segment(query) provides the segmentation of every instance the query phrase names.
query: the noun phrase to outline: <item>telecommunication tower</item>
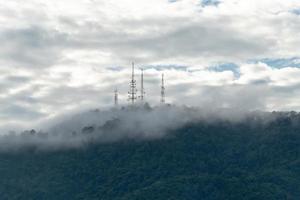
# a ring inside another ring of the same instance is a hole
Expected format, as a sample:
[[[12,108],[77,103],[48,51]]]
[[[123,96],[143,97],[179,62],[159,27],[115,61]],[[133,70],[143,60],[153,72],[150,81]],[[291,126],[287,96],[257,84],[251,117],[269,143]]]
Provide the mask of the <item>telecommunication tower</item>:
[[[136,81],[134,75],[134,64],[132,61],[132,73],[131,80],[129,84],[130,88],[128,94],[128,99],[131,103],[132,105],[134,104],[137,97],[136,96],[137,91],[136,86]]]
[[[114,105],[117,106],[118,106],[118,92],[117,87],[114,92]]]
[[[161,103],[164,104],[165,102],[165,93],[164,78],[164,74],[162,74],[161,85]]]
[[[143,70],[141,67],[141,83],[140,94],[140,98],[141,102],[144,102],[145,93],[144,86],[144,77]]]

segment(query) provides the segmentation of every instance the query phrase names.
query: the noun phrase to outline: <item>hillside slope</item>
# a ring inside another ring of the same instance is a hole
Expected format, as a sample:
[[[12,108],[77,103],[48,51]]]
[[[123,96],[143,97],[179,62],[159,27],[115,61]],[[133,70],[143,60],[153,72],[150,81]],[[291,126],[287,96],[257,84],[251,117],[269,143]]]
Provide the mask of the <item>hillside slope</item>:
[[[250,121],[239,123],[233,123],[222,121],[211,123],[190,123],[169,133],[164,138],[149,140],[135,140],[131,139],[105,144],[89,144],[77,149],[50,151],[37,151],[33,148],[25,148],[21,151],[11,153],[5,152],[0,153],[0,199],[105,199],[123,200],[162,199],[186,199],[219,200],[224,199],[265,200],[300,199],[300,125],[294,123],[290,117],[282,117],[266,125],[254,124]]]

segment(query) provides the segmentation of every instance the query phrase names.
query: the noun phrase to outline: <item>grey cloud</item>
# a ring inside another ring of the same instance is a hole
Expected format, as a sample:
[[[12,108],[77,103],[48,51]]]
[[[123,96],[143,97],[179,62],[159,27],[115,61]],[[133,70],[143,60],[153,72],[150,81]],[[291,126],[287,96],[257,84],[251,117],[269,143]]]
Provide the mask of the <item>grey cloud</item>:
[[[192,58],[196,57],[205,58],[214,58],[218,57],[227,60],[236,60],[259,57],[268,54],[274,43],[271,39],[262,38],[259,36],[250,36],[239,31],[232,26],[234,19],[225,16],[223,19],[213,20],[208,18],[195,22],[188,18],[177,18],[134,20],[121,21],[115,24],[115,29],[108,28],[96,22],[86,21],[79,25],[74,19],[63,17],[58,21],[63,25],[70,26],[77,33],[68,33],[56,30],[50,27],[36,26],[20,29],[11,29],[0,32],[0,41],[4,42],[0,50],[2,54],[1,58],[19,66],[42,67],[48,67],[57,63],[65,61],[61,54],[62,51],[75,49],[80,50],[100,50],[106,52],[110,52],[113,58],[123,64],[129,60],[134,60],[140,63],[144,63],[175,58]],[[141,34],[129,33],[129,29],[145,31]]]
[[[42,128],[41,131],[32,130],[19,133],[12,132],[4,135],[0,135],[0,151],[14,151],[21,150],[28,147],[33,150],[57,150],[75,148],[81,148],[94,143],[110,143],[125,140],[153,140],[168,136],[172,136],[172,131],[191,123],[212,123],[216,121],[225,120],[234,123],[238,123],[246,119],[251,119],[255,118],[254,123],[264,124],[276,119],[276,115],[260,112],[243,112],[239,110],[227,109],[219,109],[206,107],[200,109],[195,107],[179,106],[171,106],[166,105],[152,108],[145,106],[137,106],[131,107],[113,108],[102,110],[85,111],[68,115],[63,115],[40,124]]]
[[[270,42],[268,41],[257,38],[250,39],[241,35],[233,30],[228,30],[227,28],[213,27],[205,25],[202,26],[197,24],[193,24],[186,27],[182,27],[170,33],[159,36],[155,38],[144,38],[132,42],[133,46],[137,51],[140,48],[149,53],[155,58],[160,58],[185,57],[202,57],[209,56],[207,57],[219,56],[232,59],[239,58],[243,59],[249,57],[254,57],[258,55],[267,53],[269,51],[268,47]]]
[[[300,30],[297,18],[280,17],[276,17],[268,19],[263,24],[265,28],[279,33],[278,35],[270,37],[265,33],[256,31],[250,27],[246,27],[242,30],[237,23],[237,19],[233,16],[220,16],[216,19],[204,17],[197,21],[190,18],[170,18],[158,19],[154,18],[142,20],[121,21],[115,25],[116,30],[109,30],[95,24],[88,24],[95,29],[87,28],[84,29],[94,31],[86,33],[90,38],[94,38],[98,37],[100,39],[92,40],[100,47],[117,55],[124,60],[129,60],[134,57],[140,62],[149,62],[155,60],[157,61],[165,59],[188,58],[195,58],[195,57],[232,62],[238,60],[258,59],[276,55],[278,48],[287,49],[287,46],[280,46],[282,38],[290,36],[291,41],[288,45],[298,44],[297,38],[290,35],[291,33],[295,33]],[[142,34],[130,34],[121,30],[141,30]],[[249,20],[246,18],[240,18],[239,20]],[[280,30],[286,30],[284,33]],[[83,35],[80,37],[87,37]]]
[[[1,80],[0,81],[0,91],[2,94],[6,94],[10,89],[15,88],[19,86],[21,86],[30,82],[31,81],[31,77],[25,76],[20,76],[10,75],[5,77]]]
[[[297,84],[290,85],[284,86],[272,86],[272,89],[275,95],[276,93],[278,96],[278,98],[283,97],[288,97],[294,95],[296,95],[293,97],[297,97],[297,94],[300,94],[300,85],[299,83]]]
[[[75,105],[79,104],[83,102],[88,102],[92,105],[93,105],[98,102],[100,103],[98,104],[106,104],[108,100],[107,98],[109,98],[109,103],[111,100],[110,94],[112,93],[112,89],[109,85],[109,87],[104,87],[100,89],[98,89],[92,86],[80,86],[76,87],[68,86],[62,86],[64,85],[60,86],[49,88],[43,96],[36,99],[44,105],[48,105],[54,108],[62,108],[67,105]]]
[[[16,118],[17,115],[18,119],[19,120],[31,121],[33,120],[40,119],[40,118],[45,116],[45,114],[35,110],[36,109],[31,108],[27,108],[23,106],[15,104],[10,104],[8,105],[2,105],[0,111],[0,119],[2,120],[6,120],[10,121],[10,120],[14,121]]]
[[[209,108],[213,109],[220,108],[229,108],[243,111],[260,110],[265,110],[268,96],[272,96],[272,94],[269,86],[263,85],[256,86],[254,85],[238,85],[216,86],[196,86],[192,83],[188,84],[172,86],[171,88],[167,88],[167,94],[171,97],[178,93],[178,90],[181,91],[181,95],[176,97],[174,100],[176,104],[184,104],[198,106],[202,108]]]
[[[187,71],[188,67],[187,66],[183,66],[175,64],[171,64],[167,65],[146,65],[141,67],[144,69],[154,69],[159,71],[168,70],[172,69],[182,71]]]
[[[52,150],[68,148],[79,148],[91,143],[102,143],[113,142],[126,139],[139,140],[151,140],[160,138],[164,136],[170,131],[189,123],[204,120],[212,120],[221,116],[216,115],[208,119],[203,115],[208,112],[202,112],[196,108],[190,109],[186,107],[163,106],[154,108],[131,107],[112,109],[80,112],[76,114],[64,115],[45,122],[41,124],[42,132],[31,131],[27,131],[20,134],[12,133],[0,136],[0,150],[17,150],[26,147],[34,147],[38,150]],[[230,113],[233,115],[241,115],[237,113]]]
[[[25,83],[30,81],[31,79],[31,77],[25,76],[13,76],[15,75],[6,77],[5,81],[12,83]]]
[[[48,67],[57,63],[61,56],[60,54],[62,50],[63,43],[66,43],[67,37],[65,34],[61,33],[56,30],[52,29],[47,29],[42,27],[36,26],[31,26],[27,28],[23,28],[9,29],[0,31],[0,40],[2,44],[0,49],[2,62],[5,61],[12,66],[26,67],[31,68],[43,68]]]
[[[68,41],[64,48],[83,48],[87,50],[92,49],[102,50],[106,52],[113,52],[112,56],[117,60],[125,62],[129,60],[134,60],[141,63],[146,63],[155,60],[157,61],[165,59],[181,57],[191,58],[196,57],[207,57],[214,58],[218,57],[232,61],[238,59],[238,60],[257,57],[259,58],[269,53],[275,42],[271,39],[262,38],[258,35],[254,36],[241,32],[233,26],[234,19],[229,17],[225,17],[222,19],[215,20],[207,18],[197,22],[193,22],[190,18],[185,18],[147,19],[141,20],[121,21],[115,25],[115,29],[109,29],[94,22],[87,21],[81,25],[75,26],[79,33],[68,35]],[[131,30],[129,29],[145,31],[141,34],[136,34],[127,32],[121,30]]]
[[[264,85],[270,83],[271,83],[271,82],[270,78],[266,77],[263,79],[257,79],[249,81],[249,84],[258,85]]]
[[[160,18],[153,16],[147,18],[126,20],[108,21],[102,24],[101,17],[95,15],[96,20],[60,15],[44,14],[40,11],[34,12],[34,9],[22,12],[18,15],[7,12],[0,13],[15,20],[22,20],[25,24],[0,28],[0,65],[11,67],[1,71],[2,76],[0,82],[0,102],[3,106],[2,115],[9,119],[24,120],[28,113],[28,118],[35,119],[47,117],[42,110],[47,110],[47,116],[57,111],[63,111],[65,107],[79,107],[85,104],[93,106],[112,104],[113,90],[118,87],[122,103],[126,104],[128,85],[128,76],[118,74],[127,70],[127,65],[133,60],[146,68],[160,70],[175,69],[185,73],[186,67],[175,63],[179,60],[184,60],[189,66],[189,59],[195,59],[218,62],[227,61],[231,62],[280,56],[297,53],[293,50],[299,46],[297,34],[300,29],[299,17],[294,15],[285,15],[279,14],[266,19],[254,18],[254,24],[249,24],[246,18],[237,18],[233,15],[209,17],[202,16],[200,12],[198,17],[168,17]],[[261,80],[256,80],[246,85],[237,85],[227,84],[220,86],[208,86],[198,83],[179,83],[171,85],[166,84],[167,101],[182,104],[201,105],[211,107],[232,107],[244,109],[265,109],[270,100],[284,104],[300,96],[298,87],[294,86],[284,87],[268,86],[268,78]],[[91,85],[71,86],[73,65],[79,67],[83,61],[84,66],[104,69],[103,73],[99,74],[99,85]],[[147,99],[152,103],[157,103],[159,99],[160,83],[159,77],[145,76]],[[91,62],[82,60],[81,52],[87,55],[90,51],[107,53],[107,64],[101,65],[97,63],[102,61],[100,56]],[[48,69],[53,66],[57,68],[59,64],[69,67],[69,72],[62,72],[55,77],[50,77]],[[29,70],[33,74],[29,76],[13,75],[22,68]],[[75,51],[75,57],[65,57],[62,53],[71,53]],[[164,65],[166,59],[170,64],[174,61],[174,65]],[[163,63],[156,66],[152,63]],[[268,31],[276,34],[269,35]],[[263,23],[256,23],[261,19]],[[245,21],[245,26],[240,24]],[[227,70],[234,71],[231,67]]]

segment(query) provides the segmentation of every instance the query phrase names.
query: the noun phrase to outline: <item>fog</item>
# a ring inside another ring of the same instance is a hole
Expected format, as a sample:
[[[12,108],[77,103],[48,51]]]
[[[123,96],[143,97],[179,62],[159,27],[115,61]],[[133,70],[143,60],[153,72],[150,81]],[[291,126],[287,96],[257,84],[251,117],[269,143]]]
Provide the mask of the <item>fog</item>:
[[[25,148],[31,148],[35,150],[56,150],[78,148],[84,148],[92,144],[99,143],[111,143],[126,140],[133,140],[137,141],[144,140],[152,140],[159,139],[168,135],[172,134],[172,131],[191,123],[216,123],[223,121],[234,123],[239,123],[251,118],[252,122],[267,123],[277,118],[279,114],[254,111],[250,112],[244,110],[201,108],[182,106],[164,105],[153,107],[146,104],[144,105],[118,107],[103,109],[96,109],[61,115],[39,124],[38,129],[19,132],[15,132],[11,131],[1,136],[0,137],[0,151],[19,151]]]

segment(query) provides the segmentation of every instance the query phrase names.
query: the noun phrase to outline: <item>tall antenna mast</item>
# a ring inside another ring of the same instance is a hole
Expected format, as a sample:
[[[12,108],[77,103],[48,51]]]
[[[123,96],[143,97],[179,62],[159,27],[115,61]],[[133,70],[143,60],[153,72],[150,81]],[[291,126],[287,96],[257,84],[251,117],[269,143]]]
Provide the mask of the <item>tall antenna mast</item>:
[[[128,100],[131,101],[132,105],[133,105],[136,99],[136,91],[137,93],[136,86],[136,81],[134,77],[134,64],[132,61],[132,73],[131,80],[129,86],[130,84],[130,88],[128,94]]]
[[[118,106],[118,92],[117,87],[114,92],[114,105],[117,106]]]
[[[162,74],[161,85],[161,103],[164,104],[165,102],[165,93],[164,78],[164,74]]]
[[[144,76],[143,71],[143,70],[141,67],[141,86],[140,93],[141,91],[140,98],[141,102],[145,101],[144,100],[145,93],[144,86],[144,79],[143,74]]]

